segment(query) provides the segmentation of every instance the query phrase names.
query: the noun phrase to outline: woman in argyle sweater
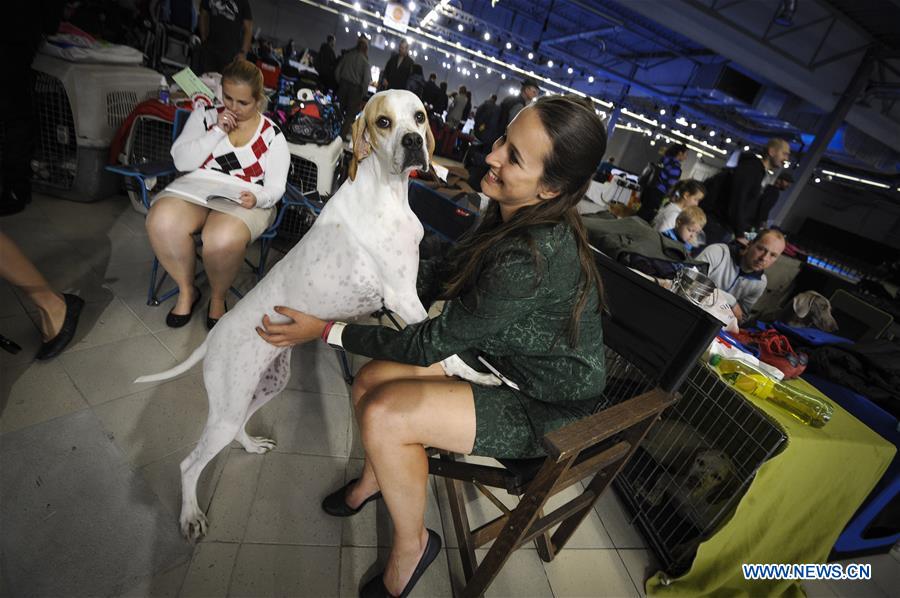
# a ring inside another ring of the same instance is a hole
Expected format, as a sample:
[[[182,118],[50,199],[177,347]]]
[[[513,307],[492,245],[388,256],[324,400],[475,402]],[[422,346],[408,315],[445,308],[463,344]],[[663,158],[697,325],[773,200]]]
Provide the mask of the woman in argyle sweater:
[[[394,543],[384,574],[371,578],[361,595],[406,595],[441,543],[438,535],[423,527],[428,469],[424,445],[459,453],[506,457],[530,457],[542,454],[541,438],[549,432],[595,411],[606,381],[601,324],[601,284],[576,205],[583,196],[606,148],[605,128],[591,107],[571,97],[552,96],[539,99],[519,112],[485,160],[490,169],[482,181],[482,190],[491,199],[483,223],[456,246],[445,264],[422,263],[419,284],[421,294],[433,297],[438,288],[446,303],[440,316],[398,330],[385,327],[325,322],[285,307],[274,308],[294,321],[275,326],[265,317],[259,334],[276,346],[288,346],[322,336],[330,343],[375,359],[361,369],[351,391],[367,457],[362,475],[325,498],[322,509],[334,516],[353,516],[369,501],[383,496],[394,523]],[[455,353],[472,369],[496,374],[501,386],[482,386],[447,375],[439,362]]]
[[[189,172],[183,178],[225,183],[244,187],[239,202],[216,198],[203,203],[163,189],[154,199],[146,223],[152,247],[161,264],[179,287],[176,304],[166,317],[169,327],[180,327],[186,325],[200,299],[200,290],[194,285],[195,257],[193,234],[199,232],[203,241],[202,256],[211,291],[207,314],[207,327],[211,328],[226,311],[225,296],[232,284],[243,261],[246,247],[274,221],[276,204],[284,193],[290,164],[290,156],[284,136],[276,125],[258,110],[265,100],[262,74],[254,64],[238,59],[224,69],[222,80],[224,106],[194,110],[171,150],[176,169]]]

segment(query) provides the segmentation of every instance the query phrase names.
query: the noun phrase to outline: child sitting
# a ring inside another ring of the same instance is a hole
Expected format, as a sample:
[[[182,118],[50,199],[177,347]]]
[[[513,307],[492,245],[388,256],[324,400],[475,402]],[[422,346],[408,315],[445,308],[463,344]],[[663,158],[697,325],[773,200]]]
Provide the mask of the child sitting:
[[[693,179],[688,179],[677,182],[670,191],[668,197],[668,202],[658,211],[651,224],[656,231],[663,232],[675,228],[676,218],[682,210],[688,207],[696,207],[705,196],[706,190],[702,183]]]
[[[702,209],[696,206],[691,206],[683,209],[677,216],[674,227],[661,232],[664,236],[680,242],[684,244],[686,250],[690,253],[697,245],[697,236],[703,229],[707,221],[706,216]]]

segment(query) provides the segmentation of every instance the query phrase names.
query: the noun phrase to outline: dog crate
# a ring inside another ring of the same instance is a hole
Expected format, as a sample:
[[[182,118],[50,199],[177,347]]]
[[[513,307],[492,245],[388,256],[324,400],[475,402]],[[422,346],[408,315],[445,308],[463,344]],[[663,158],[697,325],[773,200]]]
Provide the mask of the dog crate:
[[[787,436],[777,425],[706,365],[698,361],[680,390],[681,398],[674,406],[667,410],[617,478],[616,487],[669,575],[680,575],[688,569],[701,542],[713,534],[745,493],[760,466],[783,448]]]
[[[151,115],[142,115],[135,118],[124,147],[124,164],[132,166],[149,163],[158,163],[168,160],[171,156],[173,122]],[[141,199],[141,191],[135,186],[141,184],[138,180],[131,177],[123,177],[127,193],[134,209],[143,214],[147,213]],[[154,191],[161,190],[177,176],[173,174],[157,178],[153,187]]]
[[[305,194],[314,194],[315,198],[330,196],[339,177],[343,153],[343,140],[337,137],[331,144],[323,146],[312,144],[303,144],[287,143],[291,155],[288,183]],[[279,226],[276,244],[281,250],[287,250],[297,242],[313,224],[316,215],[304,206],[289,206]]]
[[[291,157],[291,164],[288,181],[304,193],[316,191],[324,197],[331,196],[343,151],[343,141],[339,136],[328,145],[304,144],[287,143]]]
[[[104,170],[111,141],[117,129],[139,102],[156,94],[160,80],[159,73],[139,66],[102,64],[74,63],[44,55],[39,53],[31,66],[36,72],[32,98],[36,119],[37,135],[32,162],[32,179],[36,188],[49,194],[78,201],[94,201],[117,192],[117,176]]]

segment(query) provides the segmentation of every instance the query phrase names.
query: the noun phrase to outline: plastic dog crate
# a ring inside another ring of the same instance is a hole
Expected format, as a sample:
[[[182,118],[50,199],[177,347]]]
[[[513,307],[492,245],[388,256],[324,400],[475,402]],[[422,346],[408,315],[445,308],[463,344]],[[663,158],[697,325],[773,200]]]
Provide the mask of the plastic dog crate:
[[[291,157],[291,165],[287,181],[304,193],[315,191],[326,198],[332,194],[336,176],[343,152],[343,141],[339,136],[328,145],[304,144],[287,143]]]
[[[33,100],[37,124],[37,138],[32,162],[33,180],[36,188],[52,195],[78,201],[94,201],[117,192],[118,178],[104,170],[111,141],[117,129],[139,102],[156,94],[160,81],[160,73],[139,66],[102,64],[74,63],[44,55],[39,53],[31,66],[36,72]]]

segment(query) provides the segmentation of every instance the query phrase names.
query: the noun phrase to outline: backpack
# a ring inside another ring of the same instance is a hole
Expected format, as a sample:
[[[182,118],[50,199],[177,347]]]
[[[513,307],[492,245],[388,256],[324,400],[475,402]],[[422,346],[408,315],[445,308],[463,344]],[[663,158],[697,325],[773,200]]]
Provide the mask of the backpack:
[[[293,102],[284,123],[283,130],[286,139],[293,143],[313,143],[319,145],[328,145],[339,135],[343,120],[331,97],[326,95],[319,91],[301,90],[300,94],[303,98]]]
[[[659,177],[659,174],[662,168],[662,164],[658,162],[651,162],[644,168],[638,180],[638,184],[642,192],[655,186]]]

